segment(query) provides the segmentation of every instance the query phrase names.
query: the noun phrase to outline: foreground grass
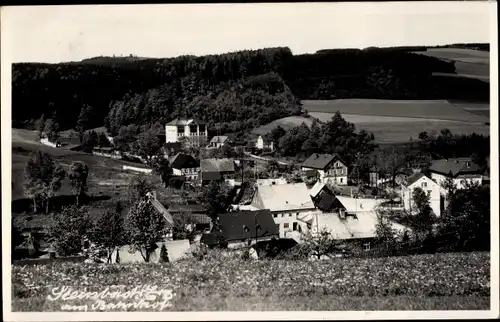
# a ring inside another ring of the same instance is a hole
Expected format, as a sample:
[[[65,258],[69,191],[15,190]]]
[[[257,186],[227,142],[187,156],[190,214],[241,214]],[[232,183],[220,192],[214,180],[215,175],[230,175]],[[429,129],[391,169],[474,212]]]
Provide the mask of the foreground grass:
[[[117,285],[121,285],[123,291],[128,291],[136,287],[155,286],[160,289],[173,291],[172,306],[163,309],[176,311],[191,310],[417,310],[431,310],[488,309],[490,300],[489,267],[490,260],[489,253],[458,253],[385,258],[359,259],[344,259],[314,262],[304,261],[244,261],[212,254],[204,260],[187,259],[171,264],[132,264],[110,265],[62,263],[55,265],[13,267],[12,275],[13,291],[13,311],[59,311],[67,301],[47,301],[47,297],[55,287],[66,286],[72,291],[102,292],[106,286],[116,289]],[[72,300],[71,305],[84,305],[91,306],[95,299]]]

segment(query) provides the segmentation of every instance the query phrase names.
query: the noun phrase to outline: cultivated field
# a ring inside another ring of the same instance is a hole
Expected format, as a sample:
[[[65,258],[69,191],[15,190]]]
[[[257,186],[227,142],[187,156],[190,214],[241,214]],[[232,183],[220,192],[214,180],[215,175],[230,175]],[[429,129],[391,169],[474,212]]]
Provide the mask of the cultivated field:
[[[172,306],[164,309],[170,311],[273,310],[487,310],[490,305],[490,253],[457,253],[383,258],[353,259],[339,259],[331,261],[284,261],[274,260],[248,261],[218,256],[210,256],[204,260],[188,259],[169,264],[119,264],[111,265],[63,263],[56,265],[29,266],[25,267],[13,266],[12,276],[13,290],[12,311],[60,311],[63,304],[86,305],[90,308],[95,300],[52,301],[46,299],[52,287],[68,286],[73,290],[102,292],[107,286],[123,285],[126,290],[147,285],[156,286],[161,290],[173,290]]]
[[[489,52],[468,49],[450,48],[435,48],[433,49],[429,49],[425,52],[416,52],[416,53],[434,57],[455,62],[456,73],[460,76],[476,78],[485,81],[489,81],[490,68],[489,67]]]
[[[290,116],[280,119],[276,120],[266,125],[261,126],[253,130],[252,133],[259,135],[264,135],[268,133],[273,129],[279,125],[287,130],[304,122],[305,123],[310,126],[313,120],[311,118],[307,118],[298,116]]]
[[[397,143],[409,141],[410,137],[417,140],[419,132],[426,131],[430,133],[439,131],[444,128],[450,129],[452,133],[465,134],[475,133],[489,135],[490,128],[484,123],[489,122],[489,105],[460,102],[451,102],[444,100],[427,100],[423,101],[389,100],[347,99],[340,100],[306,100],[302,101],[304,109],[308,111],[310,116],[324,122],[330,120],[336,111],[340,112],[345,120],[355,124],[357,131],[362,129],[374,133],[376,141],[380,143]]]

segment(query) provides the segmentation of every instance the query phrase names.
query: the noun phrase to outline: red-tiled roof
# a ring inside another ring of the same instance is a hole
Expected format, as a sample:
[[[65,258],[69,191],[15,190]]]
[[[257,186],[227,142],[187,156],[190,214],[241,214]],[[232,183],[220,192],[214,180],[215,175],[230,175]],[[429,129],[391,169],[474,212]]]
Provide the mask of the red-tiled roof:
[[[452,159],[445,159],[437,160],[433,161],[429,169],[430,171],[445,175],[449,175],[450,172],[453,177],[460,175],[467,174],[479,174],[480,169],[478,165],[469,158],[456,158]]]

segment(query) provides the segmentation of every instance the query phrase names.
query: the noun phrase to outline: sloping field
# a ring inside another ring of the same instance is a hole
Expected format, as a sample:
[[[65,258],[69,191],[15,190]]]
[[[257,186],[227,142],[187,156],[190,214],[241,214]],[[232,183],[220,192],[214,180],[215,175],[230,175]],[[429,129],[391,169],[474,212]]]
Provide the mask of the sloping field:
[[[445,100],[383,100],[361,99],[340,99],[338,100],[302,100],[303,108],[310,113],[313,112],[334,113],[338,111],[342,114],[370,115],[379,116],[406,117],[455,121],[476,122],[488,122],[489,118],[468,112]]]
[[[313,121],[311,118],[307,118],[298,116],[291,116],[276,120],[268,124],[258,127],[251,132],[258,135],[264,135],[268,133],[272,130],[279,125],[286,130],[298,125],[302,124],[303,122],[310,126]]]
[[[429,49],[425,52],[416,52],[416,53],[455,62],[456,76],[475,78],[485,81],[489,81],[490,72],[490,68],[489,64],[490,60],[490,53],[488,52],[469,49],[447,48],[437,48],[433,49]],[[444,73],[439,75],[445,75]]]

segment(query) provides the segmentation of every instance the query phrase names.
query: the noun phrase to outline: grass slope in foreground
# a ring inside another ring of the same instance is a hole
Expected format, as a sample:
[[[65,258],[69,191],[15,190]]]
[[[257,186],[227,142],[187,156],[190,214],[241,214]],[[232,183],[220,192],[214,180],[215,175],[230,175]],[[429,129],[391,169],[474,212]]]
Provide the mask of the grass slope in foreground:
[[[182,260],[173,264],[123,264],[119,265],[77,264],[65,263],[56,265],[13,267],[12,273],[13,293],[12,311],[59,311],[62,304],[85,305],[91,306],[94,300],[81,300],[69,303],[46,300],[49,289],[59,286],[70,286],[75,290],[102,291],[106,286],[125,285],[127,290],[140,285],[154,285],[161,289],[172,289],[175,294],[168,310],[176,311],[199,310],[423,310],[488,310],[490,305],[490,253],[479,252],[364,259],[341,259],[333,261],[244,261],[212,255],[201,261],[193,259]]]

